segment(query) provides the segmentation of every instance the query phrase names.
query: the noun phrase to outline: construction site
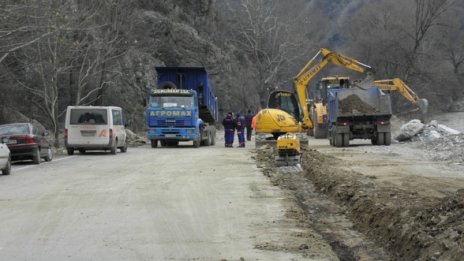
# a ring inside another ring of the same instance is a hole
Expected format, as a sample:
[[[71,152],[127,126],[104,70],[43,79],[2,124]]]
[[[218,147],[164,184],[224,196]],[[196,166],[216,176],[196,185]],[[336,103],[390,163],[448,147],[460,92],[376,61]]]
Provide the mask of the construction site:
[[[452,261],[464,260],[464,32],[464,1],[442,0],[369,1],[357,0],[241,0],[85,1],[5,0],[0,7],[0,260],[107,260],[222,261],[315,260],[339,261],[396,260]]]

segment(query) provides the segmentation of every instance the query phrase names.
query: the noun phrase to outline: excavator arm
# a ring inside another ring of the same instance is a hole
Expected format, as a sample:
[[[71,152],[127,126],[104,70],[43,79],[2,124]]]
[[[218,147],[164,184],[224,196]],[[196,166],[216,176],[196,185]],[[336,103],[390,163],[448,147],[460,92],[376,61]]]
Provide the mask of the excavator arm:
[[[370,75],[374,72],[371,67],[356,60],[352,58],[336,53],[324,48],[322,48],[314,57],[307,62],[307,63],[294,78],[294,87],[296,91],[298,98],[299,104],[303,111],[303,118],[302,125],[303,129],[310,129],[314,127],[314,125],[310,118],[306,103],[306,91],[309,81],[323,69],[328,63],[332,63],[338,66],[341,66],[351,70]],[[315,60],[322,55],[322,58],[320,62],[314,65]]]
[[[395,79],[378,80],[374,81],[374,86],[378,87],[380,89],[387,91],[397,91],[407,100],[418,107],[423,114],[426,114],[428,109],[428,100],[419,98],[414,92],[414,91],[407,86],[402,80],[398,78],[393,78]]]

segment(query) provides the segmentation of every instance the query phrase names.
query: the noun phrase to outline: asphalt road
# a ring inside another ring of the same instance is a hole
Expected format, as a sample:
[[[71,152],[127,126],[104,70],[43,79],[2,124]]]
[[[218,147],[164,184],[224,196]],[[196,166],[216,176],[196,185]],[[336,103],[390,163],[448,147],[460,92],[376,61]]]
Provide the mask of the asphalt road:
[[[188,146],[177,148],[161,148],[153,149],[148,146],[129,148],[128,152],[115,155],[96,153],[55,158],[52,162],[35,165],[26,163],[14,164],[11,176],[0,176],[0,260],[241,260],[303,260],[301,254],[282,251],[261,250],[255,246],[267,242],[278,242],[289,229],[285,214],[287,200],[279,188],[272,186],[269,181],[256,166],[249,148],[223,148],[220,140],[216,146],[196,149]],[[290,224],[293,233],[299,231]]]

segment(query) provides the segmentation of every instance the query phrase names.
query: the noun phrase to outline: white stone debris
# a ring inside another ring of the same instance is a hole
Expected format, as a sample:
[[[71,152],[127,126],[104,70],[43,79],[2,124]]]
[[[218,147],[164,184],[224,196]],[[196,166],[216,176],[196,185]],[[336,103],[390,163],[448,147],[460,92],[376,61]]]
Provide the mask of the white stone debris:
[[[399,141],[410,141],[414,143],[419,147],[424,149],[427,153],[429,157],[435,160],[446,161],[452,162],[458,164],[464,163],[464,134],[459,131],[438,123],[435,119],[425,125],[418,120],[412,120],[400,127],[400,134],[395,138]]]

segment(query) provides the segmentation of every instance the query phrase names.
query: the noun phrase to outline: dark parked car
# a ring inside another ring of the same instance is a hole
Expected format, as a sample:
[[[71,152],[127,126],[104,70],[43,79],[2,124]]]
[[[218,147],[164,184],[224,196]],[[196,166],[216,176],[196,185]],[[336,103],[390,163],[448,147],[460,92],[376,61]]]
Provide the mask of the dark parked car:
[[[47,161],[51,161],[53,157],[51,146],[46,137],[49,133],[45,132],[39,132],[39,129],[30,123],[15,123],[11,124],[0,125],[0,139],[7,138],[7,145],[11,153],[12,160],[32,159],[35,164],[40,164],[42,157]]]

